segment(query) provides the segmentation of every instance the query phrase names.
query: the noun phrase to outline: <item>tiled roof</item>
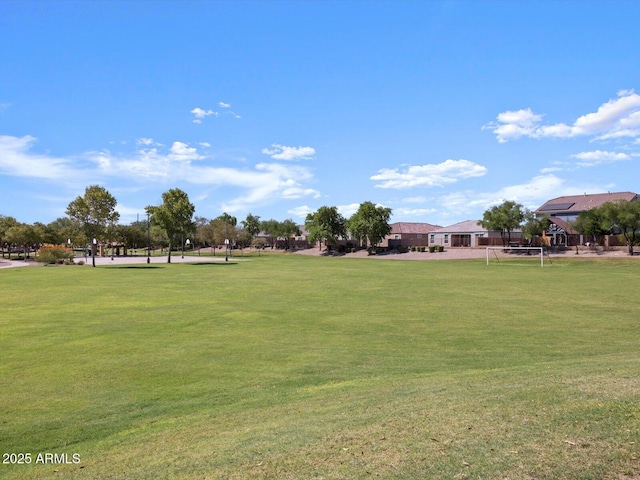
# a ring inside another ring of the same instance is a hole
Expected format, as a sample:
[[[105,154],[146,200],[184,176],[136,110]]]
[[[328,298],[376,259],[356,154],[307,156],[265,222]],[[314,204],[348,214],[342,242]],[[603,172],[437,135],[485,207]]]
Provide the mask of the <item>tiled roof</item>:
[[[391,232],[393,234],[426,234],[431,232],[442,227],[426,223],[399,222],[390,225],[392,229]]]
[[[467,220],[445,227],[441,228],[431,233],[465,233],[484,232],[488,230],[481,226],[477,220]]]
[[[559,213],[578,213],[598,207],[607,202],[613,202],[622,200],[627,201],[638,200],[638,194],[631,192],[616,192],[614,193],[588,194],[571,196],[564,196],[555,198],[548,201],[536,210],[536,213],[543,213],[551,215]]]

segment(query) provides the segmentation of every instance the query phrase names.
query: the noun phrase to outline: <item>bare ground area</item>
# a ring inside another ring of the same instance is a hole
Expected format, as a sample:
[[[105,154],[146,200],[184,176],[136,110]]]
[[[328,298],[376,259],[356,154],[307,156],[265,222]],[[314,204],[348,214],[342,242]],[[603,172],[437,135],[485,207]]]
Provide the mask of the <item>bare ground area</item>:
[[[395,251],[387,252],[375,255],[369,255],[366,250],[360,250],[354,253],[335,253],[329,252],[325,249],[320,250],[316,247],[294,251],[294,254],[316,256],[333,256],[343,258],[360,258],[398,260],[458,260],[486,258],[486,248],[467,248],[463,247],[453,248],[448,248],[439,253],[415,252],[399,253]],[[548,253],[551,258],[590,258],[605,257],[629,258],[626,247],[612,248],[607,250],[584,247],[580,247],[577,254],[575,249],[557,250],[549,250]],[[171,263],[206,263],[226,262],[224,252],[214,256],[195,256],[191,255],[181,258],[180,254],[172,254]],[[148,261],[144,256],[116,257],[105,256],[96,258],[96,265],[133,264],[143,264]],[[31,266],[43,266],[33,259],[27,260],[16,260],[0,259],[0,268]],[[236,251],[233,256],[228,256],[228,261],[244,261],[243,252]],[[150,263],[167,263],[167,256],[150,258]],[[91,265],[91,258],[77,257],[76,261],[84,260],[86,265]],[[285,253],[281,250],[266,252],[264,254]],[[632,258],[640,259],[640,252],[636,252]],[[211,253],[204,250],[203,253]]]
[[[361,250],[354,253],[337,254],[329,252],[325,249],[321,250],[314,248],[299,250],[295,254],[319,256],[332,256],[348,258],[371,258],[401,260],[455,260],[486,258],[486,250],[484,247],[480,248],[471,248],[459,247],[457,248],[448,248],[439,253],[417,252],[398,253],[397,251],[393,251],[375,255],[369,255],[366,250]],[[575,249],[560,250],[554,251],[549,249],[548,253],[551,258],[568,258],[629,257],[626,248],[620,249],[597,250],[593,248],[580,247],[577,254]],[[633,258],[640,258],[640,254],[636,252]]]

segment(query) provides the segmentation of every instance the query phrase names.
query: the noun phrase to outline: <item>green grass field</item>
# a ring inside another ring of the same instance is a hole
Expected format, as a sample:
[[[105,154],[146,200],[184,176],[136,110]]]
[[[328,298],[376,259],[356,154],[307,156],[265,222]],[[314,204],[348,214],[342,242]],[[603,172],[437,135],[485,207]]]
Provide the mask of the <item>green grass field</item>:
[[[627,480],[640,478],[640,267],[636,259],[565,259],[544,267],[522,261],[486,266],[484,260],[423,262],[265,255],[222,264],[20,268],[0,270],[0,449],[0,479],[152,479],[165,478],[234,479],[253,478],[286,479],[596,479]],[[31,454],[30,464],[5,464],[19,459],[8,454]],[[47,452],[68,463],[44,463]]]

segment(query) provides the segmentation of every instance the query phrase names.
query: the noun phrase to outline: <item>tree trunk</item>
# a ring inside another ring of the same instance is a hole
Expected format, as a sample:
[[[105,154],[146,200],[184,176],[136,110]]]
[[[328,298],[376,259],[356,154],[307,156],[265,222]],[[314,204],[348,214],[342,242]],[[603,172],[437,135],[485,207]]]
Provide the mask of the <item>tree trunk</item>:
[[[169,243],[168,254],[168,259],[167,263],[171,263],[171,256],[172,246],[172,242]]]

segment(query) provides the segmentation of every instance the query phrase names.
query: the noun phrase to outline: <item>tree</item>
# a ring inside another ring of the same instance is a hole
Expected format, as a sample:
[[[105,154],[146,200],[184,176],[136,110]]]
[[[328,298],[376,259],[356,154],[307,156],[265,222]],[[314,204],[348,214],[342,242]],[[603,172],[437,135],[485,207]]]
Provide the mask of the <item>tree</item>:
[[[166,233],[169,244],[169,250],[167,263],[171,263],[171,250],[177,235],[183,235],[187,232],[191,231],[194,227],[192,219],[195,209],[194,205],[190,202],[187,194],[183,191],[176,188],[168,191],[162,194],[163,202],[160,206],[146,206],[146,212],[151,215],[151,219],[154,224],[159,226]]]
[[[71,219],[79,222],[82,226],[83,231],[89,241],[94,238],[101,240],[106,240],[107,228],[116,224],[119,219],[119,213],[115,211],[117,200],[103,187],[97,185],[93,185],[86,188],[84,196],[79,196],[68,205],[66,213]]]
[[[603,211],[597,207],[589,210],[581,212],[571,226],[580,234],[591,237],[595,244],[598,236],[603,236],[609,233],[610,226],[607,226],[607,222],[603,217]]]
[[[279,228],[280,232],[280,236],[283,238],[285,243],[284,247],[287,251],[290,247],[289,242],[292,236],[300,235],[300,230],[297,224],[291,219],[286,219],[280,223]]]
[[[309,240],[313,242],[325,240],[330,245],[336,245],[339,238],[347,236],[346,220],[338,211],[337,207],[333,207],[323,206],[315,212],[307,215],[305,223],[305,226],[309,232]],[[323,247],[320,242],[320,249]]]
[[[483,227],[491,231],[499,231],[501,235],[503,246],[506,246],[511,240],[511,233],[522,225],[524,217],[524,213],[522,209],[522,205],[513,201],[506,201],[499,205],[495,206],[490,209],[485,211],[483,215],[483,219],[479,222]]]
[[[245,220],[241,222],[246,233],[249,237],[249,245],[253,239],[260,231],[260,216],[255,216],[250,213],[249,212]]]
[[[12,227],[18,225],[17,220],[13,217],[8,216],[0,215],[0,247],[2,247],[2,258],[5,258],[5,243],[7,243],[6,234],[7,230]]]
[[[607,202],[598,207],[607,226],[609,227],[610,233],[614,233],[622,234],[627,242],[628,254],[633,256],[633,247],[638,239],[640,232],[640,201],[635,201],[631,202],[625,201]]]
[[[271,248],[273,249],[276,243],[278,238],[281,234],[281,223],[274,219],[269,219],[271,220],[261,221],[260,226],[261,230],[265,232],[266,234],[274,239],[271,243]]]
[[[377,206],[369,201],[360,204],[358,209],[348,221],[348,228],[352,235],[360,241],[364,240],[365,246],[367,248],[367,239],[371,246],[375,246],[387,236],[391,233],[391,227],[389,224],[392,209],[381,206]]]
[[[43,242],[46,243],[56,245],[66,244],[70,239],[73,245],[85,245],[87,242],[86,236],[83,232],[82,226],[79,222],[68,217],[61,217],[43,226]]]
[[[535,212],[528,209],[525,209],[523,216],[522,235],[532,244],[534,243],[534,239],[547,229],[549,225],[549,219],[545,216],[536,216]]]
[[[235,244],[238,235],[236,229],[237,221],[236,217],[225,212],[219,216],[215,220],[216,224],[220,226],[216,229],[224,234],[224,245],[231,245]]]
[[[10,244],[23,247],[26,256],[28,258],[31,247],[41,242],[41,234],[34,226],[26,224],[18,224],[8,228],[5,234],[6,241]]]

